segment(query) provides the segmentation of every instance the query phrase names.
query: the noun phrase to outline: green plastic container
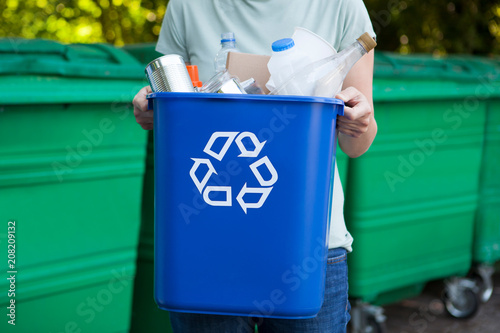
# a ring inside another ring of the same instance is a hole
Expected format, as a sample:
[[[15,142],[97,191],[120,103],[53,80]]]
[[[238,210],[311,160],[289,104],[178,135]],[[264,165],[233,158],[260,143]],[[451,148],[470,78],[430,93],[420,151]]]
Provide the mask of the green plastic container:
[[[140,205],[146,147],[146,134],[135,122],[130,102],[144,81],[141,64],[125,52],[107,45],[66,45],[44,40],[0,39],[0,46],[0,187],[0,208],[3,220],[0,242],[7,249],[7,221],[15,221],[15,267],[15,295],[9,297],[6,292],[11,286],[5,278],[0,281],[0,305],[3,309],[15,299],[16,326],[8,324],[5,315],[0,326],[0,332],[129,332],[132,294],[140,218]]]
[[[461,276],[466,274],[471,265],[475,215],[478,207],[478,191],[485,122],[488,100],[476,97],[482,83],[477,78],[491,70],[489,66],[476,58],[462,57],[440,60],[427,56],[400,56],[378,53],[375,64],[374,87],[375,113],[378,125],[378,134],[371,148],[363,156],[349,161],[345,211],[348,227],[354,238],[353,253],[348,256],[349,268],[350,296],[377,304],[385,304],[418,294],[427,281],[456,275]]]

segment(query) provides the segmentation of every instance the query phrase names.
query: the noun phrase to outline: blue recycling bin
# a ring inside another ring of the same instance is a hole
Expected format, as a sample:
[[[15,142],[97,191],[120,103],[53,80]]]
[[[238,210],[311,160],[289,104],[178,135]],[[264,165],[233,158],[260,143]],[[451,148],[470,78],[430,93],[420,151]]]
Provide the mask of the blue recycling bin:
[[[150,108],[154,108],[155,180],[155,299],[160,309],[184,312],[283,318],[307,318],[316,316],[323,302],[328,244],[328,231],[336,142],[336,117],[343,114],[343,102],[335,99],[311,97],[186,93],[154,93],[149,95]]]

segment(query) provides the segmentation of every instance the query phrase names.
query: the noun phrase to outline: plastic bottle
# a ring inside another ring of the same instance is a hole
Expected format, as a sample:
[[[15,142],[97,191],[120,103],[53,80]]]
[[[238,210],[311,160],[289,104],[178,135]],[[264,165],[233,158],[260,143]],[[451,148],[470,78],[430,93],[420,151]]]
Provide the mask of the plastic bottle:
[[[223,72],[226,68],[226,64],[228,52],[239,52],[238,48],[237,50],[234,34],[233,32],[227,32],[221,34],[221,48],[217,54],[214,61],[215,69],[216,73]]]
[[[199,90],[200,92],[205,93],[223,93],[242,94],[246,94],[246,92],[242,86],[237,76],[231,75],[226,69],[216,74],[205,83]]]
[[[377,45],[373,38],[368,33],[364,33],[352,44],[340,52],[331,56],[312,63],[293,75],[284,83],[269,93],[275,95],[289,95],[291,89],[288,87],[293,87],[295,95],[303,95],[327,97],[333,97],[341,90],[343,82],[347,74],[352,67],[363,55],[367,53]]]
[[[303,67],[310,62],[308,56],[296,47],[293,39],[289,38],[285,38],[275,41],[272,45],[272,55],[267,65],[270,74],[270,78],[266,86],[270,90],[283,84],[290,76],[298,71]]]

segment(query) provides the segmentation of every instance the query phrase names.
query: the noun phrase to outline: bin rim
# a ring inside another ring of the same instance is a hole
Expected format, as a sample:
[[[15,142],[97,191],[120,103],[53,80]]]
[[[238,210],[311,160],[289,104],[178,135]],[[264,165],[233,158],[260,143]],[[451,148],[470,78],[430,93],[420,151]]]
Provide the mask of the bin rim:
[[[340,99],[323,97],[307,96],[285,95],[264,95],[242,94],[198,93],[200,92],[155,92],[147,95],[147,99],[162,98],[171,98],[169,97],[178,98],[182,97],[185,98],[210,99],[245,100],[283,101],[284,102],[311,102],[332,104],[342,106],[344,106],[344,102]]]

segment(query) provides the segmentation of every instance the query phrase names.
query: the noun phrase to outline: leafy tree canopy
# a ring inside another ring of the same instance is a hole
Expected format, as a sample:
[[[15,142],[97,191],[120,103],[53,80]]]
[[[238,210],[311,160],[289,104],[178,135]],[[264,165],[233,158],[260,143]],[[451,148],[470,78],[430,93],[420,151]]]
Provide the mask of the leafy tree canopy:
[[[434,0],[364,0],[371,18],[381,46],[376,48],[405,53],[421,52],[439,55],[448,53],[477,54],[487,55],[492,53],[500,54],[500,2],[493,0],[454,0],[450,1]]]
[[[119,46],[130,43],[147,42],[156,42],[160,30],[162,19],[166,9],[167,1],[149,0],[65,0],[61,1],[47,0],[5,0],[0,3],[0,11],[3,17],[0,27],[0,36],[7,37],[40,38],[52,39],[67,43],[85,43],[106,42]]]
[[[378,37],[379,45],[377,49],[405,53],[424,52],[439,55],[448,53],[479,54],[500,54],[500,2],[493,0],[452,0],[448,2],[440,0],[364,0]],[[144,42],[156,42],[168,0],[5,0],[0,3],[1,20],[0,37],[46,38],[68,43],[80,42],[84,43],[105,42],[120,46],[126,44]]]

